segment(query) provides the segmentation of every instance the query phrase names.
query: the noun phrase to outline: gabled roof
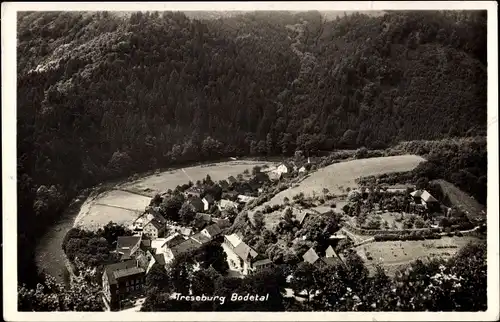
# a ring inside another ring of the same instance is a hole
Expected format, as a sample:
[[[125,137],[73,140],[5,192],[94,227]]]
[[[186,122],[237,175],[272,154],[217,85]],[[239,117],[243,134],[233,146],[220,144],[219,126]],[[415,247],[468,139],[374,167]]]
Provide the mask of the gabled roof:
[[[130,258],[131,258],[132,253],[132,249],[136,247],[140,247],[141,241],[141,236],[119,236],[117,239],[116,251],[121,254],[122,254],[121,259],[122,260],[126,260]]]
[[[310,213],[306,211],[297,209],[293,209],[295,210],[293,211],[297,220],[299,221],[299,224],[301,224],[303,223],[305,219]]]
[[[164,228],[164,225],[156,219],[153,219],[150,221],[145,225],[143,226],[145,227],[151,224],[154,227],[158,230],[162,230],[160,229]]]
[[[183,236],[177,233],[171,236],[173,236],[173,237],[169,239],[166,240],[165,245],[170,248],[174,247],[180,244],[186,240]]]
[[[422,196],[423,191],[421,190],[418,190],[414,191],[411,193],[409,194],[413,197],[417,197],[418,198]]]
[[[180,230],[181,234],[185,236],[190,236],[192,233],[192,228],[184,227],[183,226]]]
[[[330,246],[326,249],[325,254],[325,255],[327,258],[332,257],[337,257],[338,259],[338,256],[334,249],[333,250],[332,246]]]
[[[225,199],[221,199],[219,203],[220,207],[222,208],[233,207],[237,207],[236,203],[233,202],[233,201]]]
[[[229,176],[227,180],[229,183],[233,183],[237,182],[236,178],[233,176]]]
[[[203,199],[207,201],[209,204],[213,204],[215,201],[215,200],[212,195],[208,194],[206,195],[205,195]]]
[[[164,266],[166,263],[165,259],[164,254],[157,254],[152,256],[154,257],[156,263],[160,264],[160,265]]]
[[[426,202],[437,202],[437,200],[428,192],[424,190],[421,195],[421,199],[425,201]]]
[[[108,278],[109,284],[116,284],[117,282],[115,277],[114,274],[115,271],[124,270],[130,268],[137,267],[137,263],[136,260],[127,260],[129,261],[125,261],[108,265],[105,266],[104,270],[104,274],[106,274]]]
[[[198,248],[202,245],[192,239],[188,239],[176,246],[171,249],[174,256],[174,257],[180,254],[184,253],[198,249]]]
[[[225,218],[221,219],[222,218],[214,218],[213,221],[221,228],[225,228],[231,226],[231,223],[229,219]]]
[[[235,254],[245,261],[247,261],[253,259],[258,256],[258,253],[252,249],[252,248],[242,241],[242,242],[237,245],[233,250]]]
[[[256,199],[256,197],[249,196],[243,195],[239,194],[241,195],[238,195],[238,200],[241,202],[246,203]]]
[[[201,244],[204,244],[210,242],[210,238],[204,235],[200,232],[190,237],[192,239]]]
[[[320,258],[316,252],[313,248],[310,248],[303,256],[304,261],[307,262],[311,264],[313,264]]]
[[[203,202],[202,201],[199,197],[192,197],[186,202],[191,205],[197,210],[203,210],[204,206]]]
[[[206,230],[211,237],[212,235],[212,237],[221,233],[221,231],[220,227],[216,224],[213,224],[208,226],[203,230]]]
[[[234,234],[228,235],[225,236],[225,237],[232,245],[234,247],[238,246],[242,241],[242,238],[236,234],[232,233]]]
[[[119,236],[117,239],[116,249],[125,248],[132,248],[139,245],[141,241],[141,236]]]

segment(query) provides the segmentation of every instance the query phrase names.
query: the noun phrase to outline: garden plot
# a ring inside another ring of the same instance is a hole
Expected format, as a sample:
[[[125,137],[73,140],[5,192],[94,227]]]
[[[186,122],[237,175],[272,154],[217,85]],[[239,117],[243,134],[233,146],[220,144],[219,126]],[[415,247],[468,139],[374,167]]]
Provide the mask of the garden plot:
[[[366,265],[372,268],[378,263],[389,272],[393,273],[398,269],[411,262],[418,259],[423,259],[437,257],[448,258],[454,255],[464,246],[471,241],[478,240],[476,237],[444,237],[436,240],[412,241],[397,241],[375,242],[359,246],[355,248],[357,253],[365,261]]]
[[[275,164],[273,162],[259,161],[231,161],[183,168],[148,176],[132,182],[120,185],[120,189],[152,196],[156,193],[160,193],[171,189],[175,189],[178,185],[182,185],[191,181],[194,183],[198,180],[203,180],[208,174],[214,182],[227,179],[230,175],[235,177],[239,174],[241,174],[246,170],[252,172],[253,167],[266,165],[271,166]]]

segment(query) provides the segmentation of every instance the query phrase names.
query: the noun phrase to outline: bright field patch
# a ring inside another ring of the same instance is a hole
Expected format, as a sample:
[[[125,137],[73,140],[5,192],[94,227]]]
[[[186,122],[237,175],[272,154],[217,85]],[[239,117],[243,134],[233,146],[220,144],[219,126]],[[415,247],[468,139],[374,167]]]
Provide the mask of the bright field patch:
[[[104,226],[111,221],[128,226],[136,219],[138,215],[144,212],[145,208],[150,202],[150,198],[127,192],[116,190],[112,190],[99,195],[96,197],[88,199],[81,208],[80,212],[75,220],[74,226],[84,228],[88,230],[96,230]]]
[[[203,180],[208,174],[214,182],[227,179],[230,175],[235,177],[248,169],[251,174],[253,167],[266,165],[273,166],[274,162],[256,161],[232,161],[213,164],[190,167],[168,171],[159,174],[146,177],[130,183],[121,185],[120,188],[130,191],[134,191],[153,196],[157,192],[163,192],[169,189],[174,189],[179,185],[187,184],[190,180],[194,183],[198,180]]]
[[[436,257],[448,258],[454,255],[464,246],[469,242],[478,239],[474,237],[443,237],[437,240],[413,241],[397,241],[375,242],[356,247],[357,252],[369,267],[373,268],[374,264],[379,264],[386,269],[387,273],[393,273],[401,267],[420,258],[420,259]]]

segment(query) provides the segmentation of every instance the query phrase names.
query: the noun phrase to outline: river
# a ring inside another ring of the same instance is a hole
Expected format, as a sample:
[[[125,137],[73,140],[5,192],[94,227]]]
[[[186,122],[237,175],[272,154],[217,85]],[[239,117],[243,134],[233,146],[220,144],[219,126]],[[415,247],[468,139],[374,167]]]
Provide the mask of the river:
[[[69,286],[69,273],[66,264],[66,257],[64,252],[62,249],[62,243],[67,232],[73,227],[74,221],[79,212],[81,202],[78,203],[69,207],[64,211],[60,219],[53,224],[42,237],[38,243],[36,249],[36,254],[35,259],[38,269],[43,271],[48,274],[53,276],[58,282]]]

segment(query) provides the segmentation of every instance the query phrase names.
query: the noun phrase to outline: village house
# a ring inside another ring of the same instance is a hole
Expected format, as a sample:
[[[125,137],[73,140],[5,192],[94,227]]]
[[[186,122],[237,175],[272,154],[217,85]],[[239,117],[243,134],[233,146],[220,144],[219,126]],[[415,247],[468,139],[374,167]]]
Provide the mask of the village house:
[[[234,202],[230,200],[225,199],[221,199],[217,205],[217,206],[220,211],[227,210],[233,208],[233,209],[237,209],[237,204]]]
[[[197,231],[198,231],[204,228],[204,227],[212,222],[212,216],[211,214],[203,213],[197,213],[195,219],[193,226],[193,228]]]
[[[303,260],[308,263],[312,265],[318,266],[329,265],[343,265],[343,261],[341,259],[336,253],[330,245],[325,252],[325,257],[321,258],[316,251],[312,248],[309,249],[303,256]]]
[[[200,196],[203,192],[202,188],[194,186],[188,189],[183,193],[186,198],[197,197],[199,198]]]
[[[224,199],[228,200],[233,201],[237,200],[239,193],[236,191],[231,190],[231,191],[224,192],[222,195],[222,199]]]
[[[390,185],[388,186],[384,186],[382,191],[384,191],[390,193],[404,193],[409,189],[415,190],[415,186],[413,185]]]
[[[179,229],[180,234],[186,237],[188,237],[192,235],[193,233],[193,229],[189,227],[183,227]]]
[[[240,259],[240,263],[236,263],[241,269],[243,275],[247,275],[259,270],[263,269],[272,265],[272,262],[267,259],[263,258],[254,250],[243,241],[240,235],[236,234],[229,235],[224,235],[224,244]]]
[[[249,196],[243,195],[238,195],[238,201],[241,203],[247,203],[256,199],[256,197]]]
[[[269,178],[267,174],[264,172],[257,172],[251,180],[251,181],[262,184],[268,182],[269,182]]]
[[[231,221],[227,218],[213,218],[212,222],[213,221],[216,224],[222,229],[226,228],[231,226]]]
[[[155,238],[163,237],[166,231],[166,226],[159,221],[155,218],[154,218],[144,225],[142,234],[146,236],[151,239],[157,239]]]
[[[205,244],[211,241],[211,238],[207,237],[206,235],[201,232],[198,232],[190,237],[191,239],[200,244]]]
[[[439,202],[428,192],[425,190],[417,190],[409,194],[412,196],[414,204],[418,205],[422,205],[423,207],[429,211],[435,211],[439,210],[440,206]]]
[[[148,223],[154,219],[166,227],[166,220],[159,212],[158,207],[155,207],[147,206],[145,212],[140,215],[136,218],[132,224],[132,229],[139,233],[140,234],[142,234],[144,227],[144,225]]]
[[[202,244],[190,238],[175,246],[171,248],[168,248],[166,252],[164,254],[165,262],[168,264],[180,255],[186,253],[193,251],[199,248]]]
[[[204,228],[200,233],[211,239],[218,237],[221,233],[221,231],[220,227],[216,224],[212,224]]]
[[[202,198],[203,205],[203,209],[204,211],[208,211],[213,204],[215,203],[215,199],[210,195],[205,195],[203,199]]]
[[[267,259],[263,259],[255,261],[252,265],[252,266],[256,273],[257,272],[270,267],[274,264],[273,263],[270,259],[266,258]]]
[[[230,186],[231,185],[232,185],[238,182],[236,178],[233,176],[229,176],[227,180]]]
[[[172,247],[186,240],[182,235],[177,232],[165,238],[158,238],[154,240],[152,240],[151,244],[151,248],[153,249],[155,254],[166,253],[167,249]]]
[[[300,173],[305,173],[307,171],[305,167],[306,166],[303,166],[299,168],[298,171]]]
[[[116,248],[115,252],[121,255],[120,260],[125,261],[123,260],[128,260],[134,257],[136,253],[141,252],[141,236],[119,236],[117,239]]]
[[[205,210],[205,207],[203,202],[201,198],[197,197],[191,197],[187,200],[187,204],[191,205],[191,206],[195,212],[201,212]]]
[[[244,242],[243,241],[238,244],[238,245],[234,247],[233,252],[240,258],[242,270],[242,275],[246,275],[250,273],[252,269],[252,263],[257,259],[258,255],[259,254]]]
[[[105,266],[102,277],[103,297],[104,304],[111,310],[117,310],[121,309],[121,301],[131,295],[136,294],[142,291],[145,280],[145,269],[139,266],[138,260],[132,259],[126,261]]]

